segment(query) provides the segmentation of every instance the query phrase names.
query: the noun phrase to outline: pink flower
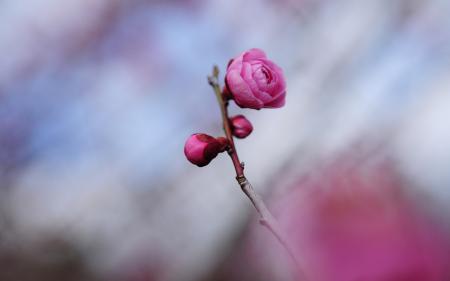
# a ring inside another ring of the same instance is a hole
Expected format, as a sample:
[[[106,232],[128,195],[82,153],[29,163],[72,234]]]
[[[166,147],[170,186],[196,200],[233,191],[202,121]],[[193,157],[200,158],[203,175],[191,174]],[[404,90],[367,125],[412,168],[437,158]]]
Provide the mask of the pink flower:
[[[228,90],[235,101],[240,107],[245,108],[259,109],[264,108],[278,108],[284,106],[285,102],[286,88],[285,81],[282,69],[268,59],[262,50],[254,48],[243,53],[230,61],[225,78],[225,82]]]
[[[253,131],[253,127],[251,123],[245,116],[241,115],[238,115],[231,118],[230,117],[230,121],[232,129],[232,134],[238,138],[246,138]]]
[[[187,140],[184,147],[184,152],[187,159],[192,163],[200,167],[206,166],[208,164],[221,152],[225,150],[228,144],[227,140],[223,137],[215,138],[206,134],[197,133],[190,136]]]

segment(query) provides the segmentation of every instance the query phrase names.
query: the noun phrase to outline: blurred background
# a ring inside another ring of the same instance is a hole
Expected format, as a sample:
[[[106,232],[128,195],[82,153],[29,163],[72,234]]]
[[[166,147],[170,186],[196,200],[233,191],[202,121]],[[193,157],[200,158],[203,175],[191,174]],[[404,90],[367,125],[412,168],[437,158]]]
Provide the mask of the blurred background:
[[[188,163],[183,154],[184,141],[193,132],[203,132],[216,136],[222,135],[219,108],[206,79],[214,63],[224,70],[229,59],[254,46],[262,49],[285,70],[288,91],[286,107],[275,110],[242,110],[231,104],[231,114],[244,113],[253,123],[255,130],[247,139],[236,141],[240,156],[245,163],[247,176],[279,220],[309,281],[450,281],[450,9],[449,0],[280,0],[216,1],[194,0],[163,1],[153,0],[31,0],[27,1],[1,0],[0,5],[0,223],[0,280],[5,281],[84,281],[305,280],[267,230],[259,225],[256,213],[235,182],[232,164],[224,154],[202,169]]]

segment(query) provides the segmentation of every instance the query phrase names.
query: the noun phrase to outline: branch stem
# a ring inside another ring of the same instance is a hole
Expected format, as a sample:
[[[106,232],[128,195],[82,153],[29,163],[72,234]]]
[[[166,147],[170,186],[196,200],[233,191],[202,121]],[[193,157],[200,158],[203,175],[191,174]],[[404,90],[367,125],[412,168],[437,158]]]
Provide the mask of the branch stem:
[[[293,251],[289,246],[285,237],[282,232],[277,220],[273,216],[260,196],[256,192],[244,174],[244,165],[240,162],[237,151],[234,144],[234,140],[228,114],[228,100],[223,96],[218,79],[219,74],[219,70],[217,66],[214,66],[212,76],[208,76],[208,81],[215,93],[220,107],[223,123],[223,128],[229,144],[228,153],[233,163],[236,173],[236,179],[242,190],[252,203],[260,216],[260,223],[268,229],[276,238],[288,253],[302,276],[304,275],[300,269],[300,265]]]

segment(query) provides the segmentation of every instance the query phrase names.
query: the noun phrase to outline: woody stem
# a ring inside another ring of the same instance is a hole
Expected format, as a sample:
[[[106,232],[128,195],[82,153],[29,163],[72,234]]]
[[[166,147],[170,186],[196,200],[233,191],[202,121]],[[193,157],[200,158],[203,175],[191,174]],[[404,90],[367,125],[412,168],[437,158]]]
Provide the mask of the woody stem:
[[[289,246],[285,237],[282,232],[277,220],[273,216],[260,196],[255,191],[250,183],[244,175],[244,165],[240,162],[237,151],[234,144],[234,140],[228,114],[228,102],[222,94],[218,80],[219,70],[217,66],[214,66],[212,75],[207,78],[215,93],[220,107],[223,123],[223,127],[229,146],[228,153],[233,163],[235,169],[237,182],[238,182],[242,190],[252,203],[260,216],[260,223],[268,229],[277,239],[288,253],[297,267],[297,269],[300,269],[299,263],[291,248]]]

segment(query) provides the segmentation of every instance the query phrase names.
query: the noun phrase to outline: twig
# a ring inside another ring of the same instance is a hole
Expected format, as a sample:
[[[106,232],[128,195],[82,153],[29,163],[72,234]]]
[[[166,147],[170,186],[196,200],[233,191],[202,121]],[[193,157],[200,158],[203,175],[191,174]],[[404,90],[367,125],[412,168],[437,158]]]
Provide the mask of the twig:
[[[212,87],[216,95],[221,111],[224,132],[229,143],[228,151],[227,151],[233,163],[236,173],[236,178],[242,190],[250,200],[256,209],[260,216],[260,223],[268,229],[276,238],[280,242],[294,262],[301,275],[304,276],[303,272],[300,268],[300,264],[294,253],[288,244],[286,239],[283,234],[277,220],[273,216],[260,196],[255,191],[250,183],[244,175],[244,163],[240,162],[237,151],[234,144],[234,140],[230,124],[228,112],[228,101],[222,94],[218,78],[219,74],[219,70],[217,66],[214,66],[212,76],[208,76],[208,82]]]

